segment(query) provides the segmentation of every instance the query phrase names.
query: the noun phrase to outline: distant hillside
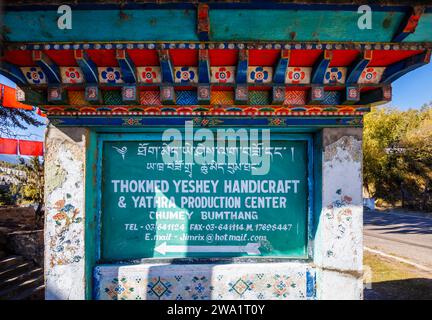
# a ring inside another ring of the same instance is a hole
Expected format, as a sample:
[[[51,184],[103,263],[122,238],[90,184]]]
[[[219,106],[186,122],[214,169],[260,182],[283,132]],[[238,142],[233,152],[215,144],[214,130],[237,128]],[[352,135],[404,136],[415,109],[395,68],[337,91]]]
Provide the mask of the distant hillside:
[[[22,157],[15,155],[8,155],[0,154],[0,161],[8,162],[9,163],[14,164],[18,164],[20,163],[19,159],[21,158],[24,159],[25,162],[28,163],[30,158],[28,157]]]

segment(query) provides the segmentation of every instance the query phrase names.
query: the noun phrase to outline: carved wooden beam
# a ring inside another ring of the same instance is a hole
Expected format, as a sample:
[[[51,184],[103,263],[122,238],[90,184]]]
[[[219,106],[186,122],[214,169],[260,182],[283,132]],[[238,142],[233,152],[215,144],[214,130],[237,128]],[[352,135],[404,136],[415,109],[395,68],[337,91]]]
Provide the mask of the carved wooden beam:
[[[425,6],[413,6],[402,21],[396,33],[393,37],[392,42],[400,42],[404,40],[407,36],[415,32],[417,26],[425,10]]]
[[[94,84],[98,83],[98,71],[96,66],[94,62],[89,58],[84,50],[74,50],[74,56],[77,63],[83,73],[84,78],[86,82],[90,84]]]
[[[365,50],[364,52],[360,54],[359,58],[355,60],[355,61],[348,69],[347,73],[346,84],[353,84],[357,83],[362,73],[367,67],[372,59],[373,55],[373,51],[371,50]]]
[[[289,64],[290,54],[290,50],[281,50],[281,56],[275,69],[273,78],[273,82],[276,83],[284,83],[287,70]]]
[[[381,83],[389,84],[411,71],[424,65],[430,62],[431,54],[431,49],[428,49],[427,51],[392,64],[386,67],[381,79]]]
[[[311,81],[312,84],[323,84],[325,75],[328,67],[331,61],[333,54],[331,50],[324,50],[323,54],[321,56],[315,64],[312,70],[312,74]]]
[[[116,58],[119,64],[124,82],[129,84],[136,83],[137,81],[136,74],[136,70],[135,66],[133,62],[128,55],[125,49],[119,49],[117,50],[116,51]]]
[[[34,62],[40,67],[47,77],[48,83],[54,83],[52,84],[61,83],[61,78],[58,66],[45,54],[40,50],[33,50],[32,53],[32,57]]]

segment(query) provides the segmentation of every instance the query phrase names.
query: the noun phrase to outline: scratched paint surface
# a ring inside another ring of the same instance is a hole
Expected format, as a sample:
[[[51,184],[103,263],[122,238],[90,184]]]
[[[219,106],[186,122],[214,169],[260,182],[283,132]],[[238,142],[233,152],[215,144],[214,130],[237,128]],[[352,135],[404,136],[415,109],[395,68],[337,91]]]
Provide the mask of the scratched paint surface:
[[[162,10],[155,10],[73,10],[72,29],[61,30],[57,26],[57,20],[60,15],[55,11],[11,11],[5,12],[4,23],[9,31],[6,36],[9,41],[105,41],[126,40],[135,41],[158,40],[172,40],[197,41],[196,28],[196,12],[191,10]]]
[[[6,37],[9,41],[143,41],[151,40],[158,41],[198,41],[196,32],[196,10],[170,9],[152,10],[73,10],[73,24],[71,30],[62,30],[57,28],[57,20],[60,15],[54,10],[26,11],[6,11],[4,18]],[[210,9],[210,38],[215,41],[230,41],[243,40],[260,41],[264,40],[287,41],[357,41],[390,42],[404,16],[403,12],[372,11],[372,30],[360,30],[356,24],[360,16],[356,11],[294,10],[233,10]],[[431,40],[428,24],[430,18],[426,17],[424,22],[420,21],[418,39],[409,36],[406,41]]]
[[[60,133],[54,127],[49,127],[47,135],[45,162],[46,201],[45,234],[45,263],[46,299],[84,299],[84,183],[83,146],[75,143]]]
[[[372,29],[360,30],[356,24],[360,15],[355,11],[322,11],[318,10],[308,11],[258,10],[210,10],[210,20],[213,40],[220,41],[229,41],[233,39],[250,40],[277,40],[300,41],[360,41],[389,42],[404,15],[400,12],[389,13],[378,11],[372,11]]]
[[[344,136],[335,142],[325,147],[324,153],[323,174],[324,187],[323,190],[323,205],[326,204],[321,215],[322,230],[321,228],[322,244],[327,248],[322,262],[323,266],[348,270],[361,270],[362,266],[362,184],[362,146],[361,141],[352,136]]]

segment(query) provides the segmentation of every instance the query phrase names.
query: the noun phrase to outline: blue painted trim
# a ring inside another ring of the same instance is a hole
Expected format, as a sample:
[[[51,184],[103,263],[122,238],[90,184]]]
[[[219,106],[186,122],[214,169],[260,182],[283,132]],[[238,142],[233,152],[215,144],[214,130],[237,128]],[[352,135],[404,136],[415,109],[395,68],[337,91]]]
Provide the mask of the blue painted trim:
[[[392,42],[401,42],[412,33],[404,32],[399,32],[398,34],[393,37]]]
[[[362,127],[363,123],[362,116],[331,116],[315,117],[311,116],[303,117],[296,117],[292,116],[284,117],[221,117],[179,116],[145,116],[141,117],[137,116],[121,116],[99,117],[87,116],[83,117],[71,116],[51,116],[50,118],[53,124],[59,127],[70,126],[77,126],[100,127],[113,126],[124,129],[127,128],[157,127],[178,126],[184,126],[184,121],[192,121],[209,120],[210,124],[206,127],[248,126],[271,126],[271,119],[280,119],[282,123],[280,126],[274,126],[275,128],[298,127]],[[128,126],[125,122],[129,119],[137,119],[139,123],[135,126]]]
[[[96,257],[95,261],[99,261],[101,256],[101,218],[102,210],[101,206],[102,200],[102,192],[100,192],[102,183],[102,159],[103,159],[102,155],[102,151],[103,145],[101,136],[97,134],[97,158],[96,181],[97,191],[98,189],[96,200],[97,201],[96,206],[96,245]]]
[[[286,53],[283,49],[281,52],[281,56],[275,69],[273,80],[274,83],[285,83],[285,79],[286,73],[289,63],[290,50]]]
[[[93,295],[93,288],[95,287],[93,275],[93,269],[95,265],[96,243],[97,238],[95,233],[96,227],[96,213],[94,209],[97,205],[96,199],[97,193],[97,183],[94,179],[95,174],[94,170],[97,159],[97,155],[95,151],[97,147],[97,137],[95,132],[89,129],[89,132],[86,136],[86,141],[87,149],[86,147],[85,176],[85,217],[84,221],[85,225],[85,230],[84,234],[85,238],[85,247],[84,253],[85,257],[84,261],[85,265],[85,299],[88,300],[92,299]]]
[[[430,62],[431,55],[431,51],[430,49],[425,52],[387,66],[382,76],[381,83],[389,84],[411,71],[416,69]]]
[[[210,83],[210,64],[208,56],[208,51],[204,50],[199,50],[199,62],[198,67],[199,83]]]
[[[316,271],[313,269],[307,269],[306,274],[306,298],[309,299],[316,299]]]
[[[367,53],[363,52],[361,57],[354,62],[348,69],[348,75],[346,79],[346,84],[351,84],[358,83],[358,81],[362,73],[367,67],[369,64],[371,60],[372,54],[372,52],[370,52],[370,56],[368,59],[365,55]]]
[[[314,65],[312,71],[311,83],[314,84],[323,84],[325,75],[332,58],[332,52],[327,50],[326,49],[318,60]]]
[[[124,53],[124,58],[119,58],[121,57],[117,56],[117,60],[122,73],[122,77],[125,83],[127,83],[132,84],[137,82],[135,66],[133,62],[129,57],[126,51]]]
[[[162,77],[162,82],[170,83],[174,83],[174,70],[169,54],[170,53],[166,50],[160,50],[159,53],[160,64]]]
[[[58,66],[53,62],[42,52],[41,55],[41,59],[39,60],[33,59],[36,64],[41,68],[47,77],[48,83],[51,83],[56,84],[61,83],[61,78]]]
[[[314,228],[313,229],[314,219],[314,197],[315,199],[314,192],[314,165],[315,167],[314,158],[314,144],[313,138],[310,134],[307,138],[308,162],[307,171],[308,169],[308,195],[307,199],[308,205],[308,216],[307,235],[308,239],[307,240],[307,255],[309,259],[313,259],[313,244],[314,236],[313,232]]]
[[[26,85],[27,81],[25,77],[20,68],[12,64],[5,61],[2,61],[0,68],[0,74],[4,76],[19,85]]]
[[[87,83],[94,84],[98,83],[99,81],[98,76],[98,72],[96,64],[87,56],[86,52],[82,52],[82,58],[76,58],[76,56],[75,56],[77,64],[81,69],[83,73],[85,79]]]
[[[240,50],[239,53],[237,69],[236,80],[237,83],[247,83],[247,71],[249,63],[248,58],[248,50]]]

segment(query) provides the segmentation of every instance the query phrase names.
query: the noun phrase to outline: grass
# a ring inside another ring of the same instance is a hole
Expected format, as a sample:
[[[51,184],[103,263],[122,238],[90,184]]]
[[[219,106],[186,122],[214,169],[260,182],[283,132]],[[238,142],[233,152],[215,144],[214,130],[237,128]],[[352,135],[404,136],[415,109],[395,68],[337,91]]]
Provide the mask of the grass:
[[[372,270],[371,289],[365,289],[365,299],[407,300],[414,300],[419,299],[432,300],[432,274],[418,269],[412,266],[368,252],[364,252],[364,261],[365,271],[368,265]]]

